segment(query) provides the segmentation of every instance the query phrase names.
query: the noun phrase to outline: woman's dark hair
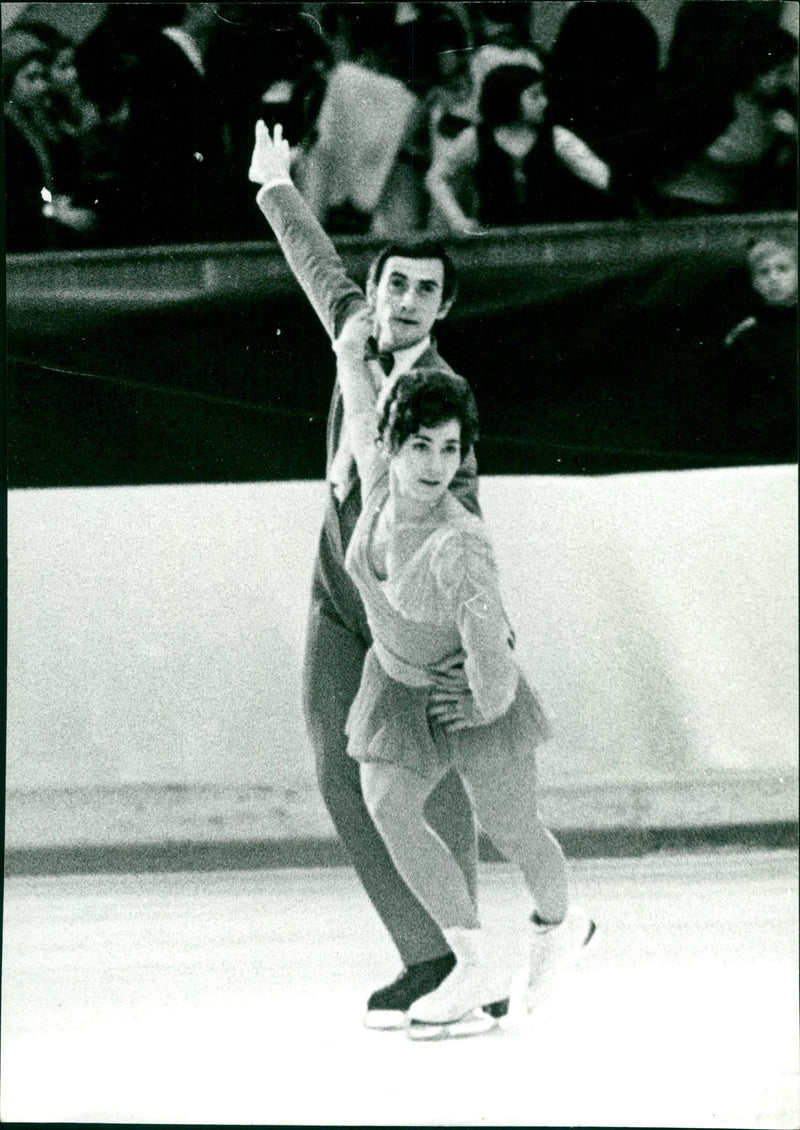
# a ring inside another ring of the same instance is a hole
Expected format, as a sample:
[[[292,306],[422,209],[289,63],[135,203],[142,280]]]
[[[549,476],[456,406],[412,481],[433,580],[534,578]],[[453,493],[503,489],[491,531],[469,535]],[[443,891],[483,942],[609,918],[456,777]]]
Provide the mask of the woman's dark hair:
[[[440,369],[421,368],[412,370],[399,378],[392,387],[381,410],[378,425],[379,437],[391,453],[396,453],[407,439],[417,433],[423,427],[435,427],[454,418],[461,425],[461,450],[465,455],[478,439],[478,411],[473,394],[467,382],[460,376]]]
[[[480,97],[479,112],[484,125],[491,128],[512,123],[520,119],[520,98],[524,90],[545,79],[542,71],[530,65],[515,64],[497,67],[485,77]]]

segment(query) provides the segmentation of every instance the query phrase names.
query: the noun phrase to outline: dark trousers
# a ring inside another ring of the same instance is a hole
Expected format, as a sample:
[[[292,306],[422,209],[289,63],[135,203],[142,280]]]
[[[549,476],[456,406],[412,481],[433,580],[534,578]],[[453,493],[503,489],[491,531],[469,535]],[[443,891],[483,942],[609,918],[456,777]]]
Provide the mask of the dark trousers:
[[[364,802],[358,763],[348,755],[345,728],[348,713],[360,684],[361,674],[369,642],[361,631],[348,627],[329,603],[315,592],[310,609],[304,665],[303,707],[316,757],[318,781],[327,809],[363,886],[393,940],[406,966],[446,954],[450,950],[438,926],[402,880]],[[476,899],[477,873],[477,837],[470,802],[458,774],[449,772],[432,792],[425,809],[429,825],[449,848],[465,875],[472,898]]]

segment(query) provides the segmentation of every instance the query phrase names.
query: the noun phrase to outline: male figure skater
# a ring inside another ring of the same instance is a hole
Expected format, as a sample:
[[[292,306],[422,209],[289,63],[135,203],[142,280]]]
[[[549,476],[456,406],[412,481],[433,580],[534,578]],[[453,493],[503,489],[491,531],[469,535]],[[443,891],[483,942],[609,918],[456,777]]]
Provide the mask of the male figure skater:
[[[341,394],[336,384],[329,413],[327,443],[327,477],[330,488],[314,571],[304,664],[303,706],[317,761],[317,773],[323,798],[362,884],[395,943],[405,967],[395,982],[370,994],[365,1022],[369,1028],[400,1028],[411,1003],[437,988],[456,962],[440,930],[401,879],[365,806],[357,763],[347,754],[346,719],[360,684],[364,660],[371,641],[363,604],[344,567],[344,556],[361,509],[360,484],[342,427],[343,411]],[[436,322],[447,316],[455,297],[455,272],[445,250],[436,244],[391,244],[380,253],[370,268],[366,294],[347,276],[342,260],[290,179],[290,150],[278,124],[271,136],[263,122],[258,122],[249,178],[261,186],[255,200],[273,229],[287,261],[332,341],[353,312],[369,305],[375,324],[370,360],[378,379],[393,378],[417,366],[448,367],[438,354],[431,332]],[[463,869],[474,898],[477,875],[477,836],[469,802],[457,774],[449,773],[432,797],[426,813],[432,828],[450,848]],[[451,488],[467,509],[478,512],[475,454],[468,451]],[[507,1000],[484,1005],[491,1017],[505,1015]]]

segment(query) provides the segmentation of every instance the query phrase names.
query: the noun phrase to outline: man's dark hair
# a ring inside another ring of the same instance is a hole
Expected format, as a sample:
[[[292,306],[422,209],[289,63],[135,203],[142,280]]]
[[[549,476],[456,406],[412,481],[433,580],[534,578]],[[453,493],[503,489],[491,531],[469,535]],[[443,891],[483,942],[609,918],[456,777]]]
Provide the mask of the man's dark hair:
[[[402,375],[394,384],[382,408],[378,422],[378,434],[391,453],[397,452],[408,438],[416,434],[423,427],[435,427],[454,418],[461,425],[461,450],[465,455],[478,439],[478,411],[472,390],[465,379],[453,373],[434,368],[419,368]]]
[[[447,251],[439,241],[429,240],[409,242],[393,242],[382,249],[370,266],[367,285],[377,287],[381,279],[384,267],[389,258],[395,256],[414,259],[437,259],[443,263],[443,303],[453,300],[457,292],[457,280],[455,267]]]

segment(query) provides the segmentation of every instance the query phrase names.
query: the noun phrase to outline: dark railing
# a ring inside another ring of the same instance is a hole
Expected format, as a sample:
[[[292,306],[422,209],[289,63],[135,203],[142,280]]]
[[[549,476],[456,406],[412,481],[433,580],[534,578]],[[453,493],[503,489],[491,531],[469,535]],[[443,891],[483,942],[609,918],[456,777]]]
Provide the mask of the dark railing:
[[[318,477],[322,474],[324,422],[334,369],[330,347],[274,242],[15,255],[7,259],[7,314],[10,484],[15,487]],[[724,335],[751,307],[743,261],[747,242],[757,235],[796,241],[796,214],[775,214],[507,229],[450,242],[461,278],[459,300],[438,334],[442,352],[474,385],[482,416],[481,467],[484,473],[609,473],[786,460],[785,453],[732,447],[719,418],[719,362]],[[362,280],[379,243],[365,237],[344,237],[336,242],[353,276]]]

